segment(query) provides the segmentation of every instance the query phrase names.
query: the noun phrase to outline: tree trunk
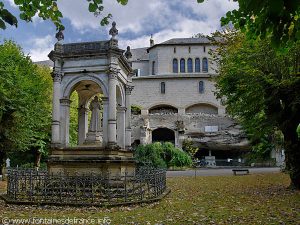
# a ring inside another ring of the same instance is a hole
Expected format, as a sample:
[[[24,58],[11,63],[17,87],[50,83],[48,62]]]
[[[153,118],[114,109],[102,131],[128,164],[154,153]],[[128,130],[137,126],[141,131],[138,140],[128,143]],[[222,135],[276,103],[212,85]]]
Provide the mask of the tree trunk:
[[[296,132],[296,128],[298,124],[297,125],[283,130],[285,143],[285,155],[286,167],[289,172],[291,180],[291,184],[290,187],[294,189],[300,189],[300,142]]]
[[[41,152],[37,150],[36,152],[35,163],[35,167],[38,168],[40,167],[41,156],[42,156]]]

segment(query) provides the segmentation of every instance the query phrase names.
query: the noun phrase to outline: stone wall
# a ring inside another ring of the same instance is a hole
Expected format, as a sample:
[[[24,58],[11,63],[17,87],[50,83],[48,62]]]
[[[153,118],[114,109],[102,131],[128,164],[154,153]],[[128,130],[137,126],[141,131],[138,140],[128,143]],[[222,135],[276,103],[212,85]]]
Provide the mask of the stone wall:
[[[145,61],[136,61],[132,62],[132,67],[133,69],[137,69],[141,70],[138,72],[140,73],[139,76],[146,76],[144,75],[148,74],[149,70],[149,62],[144,60]]]
[[[204,113],[180,115],[176,113],[164,113],[158,114],[141,115],[132,115],[132,142],[139,140],[143,144],[152,142],[151,134],[153,130],[160,128],[169,128],[175,132],[175,144],[180,148],[184,139],[190,138],[199,146],[207,149],[216,150],[249,150],[249,144],[247,139],[240,126],[232,118],[225,116],[204,114]],[[217,126],[217,132],[205,132],[205,126]]]
[[[147,77],[133,78],[133,82],[134,88],[132,92],[131,99],[132,104],[141,106],[143,110],[148,110],[154,106],[163,105],[168,105],[172,106],[176,108],[183,114],[185,113],[185,109],[191,106],[196,104],[203,103],[211,105],[218,108],[218,114],[222,115],[225,114],[225,109],[216,98],[214,94],[215,88],[214,82],[209,77],[197,76],[192,76],[186,75],[185,77],[175,76],[162,76],[153,78]],[[204,81],[204,93],[199,93],[199,81]],[[161,82],[165,82],[165,94],[162,94],[160,88]]]

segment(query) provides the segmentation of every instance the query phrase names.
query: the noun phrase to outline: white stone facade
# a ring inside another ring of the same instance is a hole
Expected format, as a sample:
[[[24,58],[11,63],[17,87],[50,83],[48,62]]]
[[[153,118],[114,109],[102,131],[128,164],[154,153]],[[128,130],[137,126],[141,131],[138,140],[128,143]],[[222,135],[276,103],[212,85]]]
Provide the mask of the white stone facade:
[[[160,136],[169,131],[174,133],[174,139],[173,141],[176,146],[181,147],[183,140],[187,138],[191,138],[201,147],[211,150],[243,150],[248,148],[248,142],[239,125],[233,120],[226,115],[225,108],[215,96],[216,89],[214,79],[217,75],[215,70],[215,66],[210,59],[209,50],[216,48],[210,44],[208,39],[204,38],[186,38],[182,39],[173,39],[147,48],[131,49],[132,57],[128,58],[136,75],[132,78],[134,87],[131,100],[133,105],[141,106],[141,116],[133,116],[132,121],[133,128],[132,137],[132,142],[149,143],[156,140],[153,136],[155,131],[161,129]],[[203,59],[207,61],[207,69],[203,67]],[[178,67],[174,69],[174,59],[177,60]],[[196,59],[200,61],[200,67],[196,68]],[[188,64],[188,60],[193,63]],[[184,60],[185,63],[180,63]]]
[[[225,114],[225,109],[216,98],[214,94],[215,88],[214,83],[208,75],[190,76],[189,75],[183,76],[179,75],[175,76],[174,75],[158,76],[156,75],[152,77],[139,77],[133,78],[133,83],[135,87],[132,94],[132,104],[142,106],[143,114],[148,114],[149,109],[155,106],[160,105],[169,105],[174,107],[178,109],[179,114],[185,114],[185,111],[192,106],[199,104],[206,104],[218,108],[218,114],[223,115]],[[199,93],[199,81],[204,81],[204,93]],[[163,94],[160,89],[161,82],[165,82],[165,93]]]

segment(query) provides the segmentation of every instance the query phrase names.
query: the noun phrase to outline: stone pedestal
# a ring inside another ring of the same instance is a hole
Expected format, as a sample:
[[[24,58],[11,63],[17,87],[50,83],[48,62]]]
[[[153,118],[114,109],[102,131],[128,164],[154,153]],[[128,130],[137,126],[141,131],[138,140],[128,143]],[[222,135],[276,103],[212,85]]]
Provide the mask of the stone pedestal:
[[[125,175],[125,172],[130,173],[135,173],[135,161],[133,157],[133,152],[121,149],[110,149],[101,147],[91,146],[79,146],[81,147],[60,148],[52,149],[50,156],[48,160],[48,170],[50,173],[57,174],[61,173],[64,174],[76,174],[80,175],[93,173],[93,174],[109,176],[118,176]]]
[[[103,140],[102,136],[103,138],[102,132],[88,132],[87,135],[86,139],[84,143],[84,145],[93,145],[102,146]]]

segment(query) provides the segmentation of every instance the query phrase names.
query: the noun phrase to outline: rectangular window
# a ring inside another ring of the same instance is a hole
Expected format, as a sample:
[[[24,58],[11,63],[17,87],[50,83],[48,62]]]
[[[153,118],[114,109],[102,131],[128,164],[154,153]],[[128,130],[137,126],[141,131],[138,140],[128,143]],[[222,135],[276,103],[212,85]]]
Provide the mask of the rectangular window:
[[[203,46],[203,52],[206,52],[206,46]]]
[[[160,86],[161,90],[161,94],[165,94],[165,82],[161,82],[160,84],[161,88]]]
[[[200,94],[204,93],[204,82],[203,81],[199,81],[199,93],[202,93]]]
[[[153,61],[152,64],[152,75],[155,75],[155,61]]]

